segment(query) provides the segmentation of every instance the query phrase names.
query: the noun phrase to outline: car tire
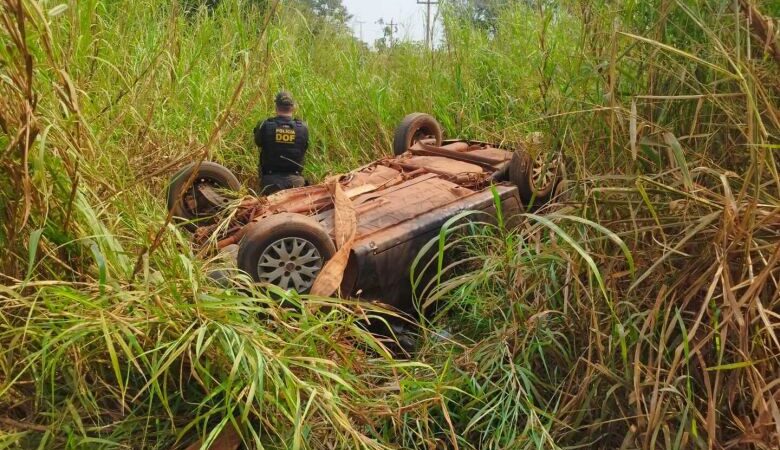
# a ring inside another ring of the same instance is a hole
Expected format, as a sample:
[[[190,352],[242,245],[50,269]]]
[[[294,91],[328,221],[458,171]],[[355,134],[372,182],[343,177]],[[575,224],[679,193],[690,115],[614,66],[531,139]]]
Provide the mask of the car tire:
[[[255,282],[263,282],[276,285],[285,290],[293,288],[300,293],[308,292],[317,276],[327,262],[336,252],[335,245],[323,227],[313,218],[299,214],[289,213],[280,213],[261,220],[251,225],[240,241],[237,260],[239,269],[249,274]]]
[[[400,155],[407,151],[414,143],[422,139],[429,138],[434,138],[436,141],[436,146],[440,146],[443,138],[443,134],[441,126],[433,116],[423,113],[411,113],[403,118],[402,122],[395,128],[393,143],[393,152],[395,156]]]
[[[554,195],[556,186],[562,178],[560,157],[548,163],[545,156],[541,154],[534,158],[525,150],[516,150],[513,155],[508,167],[508,177],[510,182],[518,187],[521,200],[525,206],[535,209],[549,202]]]
[[[194,188],[200,183],[208,183],[217,188],[236,191],[240,188],[241,184],[232,172],[223,166],[213,162],[202,162],[192,184],[189,188],[195,200],[195,208],[187,206],[187,193],[182,192],[196,167],[196,163],[192,163],[184,167],[172,177],[167,190],[167,208],[177,220],[182,221],[185,228],[193,230],[199,226],[214,223],[213,218],[217,210],[221,208],[221,205],[215,205],[210,202],[201,202],[202,208],[198,204]],[[228,203],[228,199],[220,197],[220,203]]]

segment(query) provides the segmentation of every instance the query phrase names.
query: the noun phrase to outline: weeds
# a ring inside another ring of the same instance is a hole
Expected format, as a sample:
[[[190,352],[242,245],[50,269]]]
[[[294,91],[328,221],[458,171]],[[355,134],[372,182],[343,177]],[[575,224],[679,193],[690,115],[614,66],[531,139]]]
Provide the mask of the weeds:
[[[374,53],[350,37],[278,2],[222,2],[210,11],[154,0],[125,3],[94,0],[58,4],[28,0],[0,1],[0,246],[0,448],[183,448],[200,437],[206,445],[234,425],[249,448],[776,448],[780,443],[777,327],[780,322],[780,181],[777,164],[779,118],[776,37],[768,34],[778,9],[772,2],[722,1],[600,2],[506,2],[489,32],[444,6],[445,42],[433,52],[408,42]],[[394,122],[412,110],[428,111],[440,118],[450,134],[511,143],[538,129],[566,156],[569,181],[555,206],[523,215],[520,227],[465,224],[466,233],[442,234],[416,264],[439,273],[423,286],[419,302],[436,312],[422,316],[420,347],[413,361],[396,359],[359,322],[382,319],[376,306],[259,289],[236,273],[232,287],[219,287],[203,276],[219,262],[195,256],[184,233],[167,223],[162,194],[169,174],[209,150],[208,156],[231,167],[253,187],[257,159],[248,130],[268,112],[273,93],[282,87],[294,92],[314,133],[307,170],[313,179],[357,166],[388,151]],[[445,256],[445,248],[465,255],[453,265]]]

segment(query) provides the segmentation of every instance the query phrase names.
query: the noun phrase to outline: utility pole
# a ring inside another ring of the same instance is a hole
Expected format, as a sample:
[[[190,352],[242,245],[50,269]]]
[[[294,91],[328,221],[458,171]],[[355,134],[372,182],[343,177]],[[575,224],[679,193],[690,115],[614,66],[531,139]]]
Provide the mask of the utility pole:
[[[417,0],[417,5],[426,5],[426,18],[425,27],[426,25],[425,39],[426,47],[433,49],[433,44],[432,42],[433,38],[432,34],[431,17],[431,6],[440,4],[435,0]]]
[[[389,24],[390,30],[390,45],[393,46],[394,40],[394,35],[397,31],[397,23],[394,23],[394,19],[391,18],[391,20]]]
[[[359,26],[359,36],[361,41],[364,41],[363,28],[363,24],[367,23],[364,21],[356,20],[353,22]]]
[[[385,26],[384,31],[387,35],[389,42],[387,43],[388,47],[392,47],[394,42],[394,34],[397,30],[398,23],[394,22],[394,19],[391,18],[389,23],[380,18],[376,23]]]

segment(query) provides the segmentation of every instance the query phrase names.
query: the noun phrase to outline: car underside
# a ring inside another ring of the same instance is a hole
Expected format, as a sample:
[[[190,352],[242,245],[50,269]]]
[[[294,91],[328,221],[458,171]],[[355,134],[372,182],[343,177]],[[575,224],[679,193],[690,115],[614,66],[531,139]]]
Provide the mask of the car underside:
[[[200,246],[214,241],[219,249],[239,245],[237,265],[257,282],[270,284],[304,293],[310,289],[325,265],[336,253],[336,213],[333,185],[337,183],[354,211],[354,236],[340,286],[341,296],[379,301],[400,310],[410,311],[412,295],[409,270],[422,247],[437,235],[447,221],[464,211],[481,211],[494,218],[499,204],[504,218],[513,218],[526,207],[543,204],[551,198],[560,177],[560,158],[550,154],[531,155],[524,147],[506,148],[483,142],[463,140],[442,140],[440,126],[430,115],[415,113],[406,117],[395,133],[394,156],[381,159],[325,183],[282,191],[272,195],[248,197],[228,209],[224,189],[235,190],[237,181],[227,170],[213,163],[205,163],[207,171],[190,165],[174,176],[169,192],[169,209],[194,231],[193,241]]]

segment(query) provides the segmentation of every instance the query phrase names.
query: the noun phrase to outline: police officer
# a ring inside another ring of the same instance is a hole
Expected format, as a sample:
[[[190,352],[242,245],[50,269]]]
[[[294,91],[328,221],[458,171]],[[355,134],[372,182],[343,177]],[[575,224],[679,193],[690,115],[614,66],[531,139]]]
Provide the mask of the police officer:
[[[254,128],[254,139],[257,146],[261,149],[259,170],[260,182],[262,194],[267,195],[286,189],[304,186],[305,181],[301,174],[303,169],[304,157],[309,144],[308,128],[304,122],[291,116],[296,106],[290,92],[282,91],[275,96],[276,116],[265,120]]]

